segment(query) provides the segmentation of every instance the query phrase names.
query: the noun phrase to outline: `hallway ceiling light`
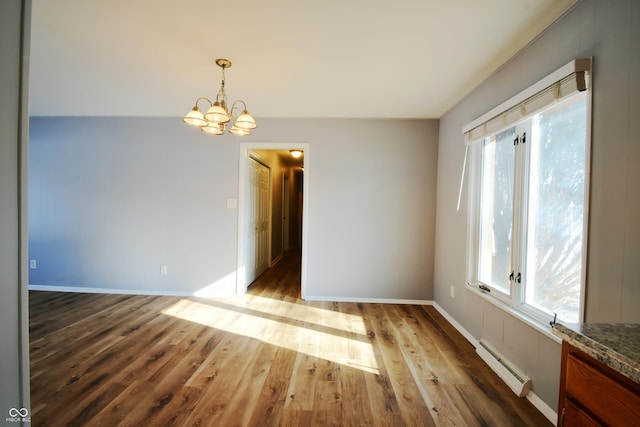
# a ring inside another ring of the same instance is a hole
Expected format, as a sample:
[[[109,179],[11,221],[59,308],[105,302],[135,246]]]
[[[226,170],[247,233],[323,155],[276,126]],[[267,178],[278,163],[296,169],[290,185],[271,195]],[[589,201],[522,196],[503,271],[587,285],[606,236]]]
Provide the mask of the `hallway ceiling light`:
[[[301,157],[303,153],[301,150],[290,150],[291,156],[296,159]]]
[[[227,99],[225,91],[225,69],[232,67],[232,62],[224,58],[220,58],[215,61],[218,66],[222,68],[222,79],[220,89],[215,98],[215,102],[203,97],[198,98],[192,110],[184,117],[183,121],[192,126],[198,127],[205,133],[216,135],[220,135],[224,133],[228,126],[234,119],[234,111],[238,104],[242,104],[242,111],[230,128],[229,132],[239,136],[248,136],[257,126],[256,122],[247,110],[246,103],[242,100],[237,100],[233,102],[230,109],[227,108]],[[198,107],[198,102],[203,101],[207,102],[210,107],[204,115]]]

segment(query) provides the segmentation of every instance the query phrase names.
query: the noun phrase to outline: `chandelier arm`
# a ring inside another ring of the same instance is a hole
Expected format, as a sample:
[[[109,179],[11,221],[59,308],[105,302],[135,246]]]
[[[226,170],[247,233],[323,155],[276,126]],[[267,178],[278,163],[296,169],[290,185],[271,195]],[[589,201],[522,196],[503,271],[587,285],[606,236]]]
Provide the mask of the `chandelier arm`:
[[[213,104],[208,98],[204,97],[199,97],[196,101],[195,105],[197,106],[200,101],[203,100],[204,100],[209,103],[210,108]]]
[[[247,108],[246,103],[242,100],[238,100],[234,101],[230,110],[230,115],[233,115],[233,111],[235,110],[236,106],[236,104],[241,103],[243,107],[243,111],[248,109]]]

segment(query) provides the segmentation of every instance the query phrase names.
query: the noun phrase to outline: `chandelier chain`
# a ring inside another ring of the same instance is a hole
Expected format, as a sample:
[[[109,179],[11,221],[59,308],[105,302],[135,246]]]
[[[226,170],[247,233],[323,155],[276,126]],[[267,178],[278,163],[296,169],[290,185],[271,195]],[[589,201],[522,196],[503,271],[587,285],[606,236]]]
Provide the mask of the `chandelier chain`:
[[[222,66],[222,74],[221,87],[216,97],[216,101],[220,101],[226,105],[226,101],[225,82],[225,68],[227,67]]]

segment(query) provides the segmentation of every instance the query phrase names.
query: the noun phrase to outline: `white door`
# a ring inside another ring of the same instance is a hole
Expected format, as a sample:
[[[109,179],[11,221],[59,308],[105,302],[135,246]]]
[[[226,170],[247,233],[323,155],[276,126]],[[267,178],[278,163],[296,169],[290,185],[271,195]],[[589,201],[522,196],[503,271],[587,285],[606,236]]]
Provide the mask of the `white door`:
[[[249,158],[249,205],[248,209],[249,225],[248,223],[249,235],[248,262],[247,283],[250,284],[261,274],[267,269],[269,261],[269,237],[270,233],[269,226],[269,201],[270,169],[252,158]]]
[[[283,197],[282,210],[283,220],[282,231],[283,229],[282,238],[282,246],[284,251],[289,250],[289,178],[285,173],[283,176],[283,184],[282,191]]]

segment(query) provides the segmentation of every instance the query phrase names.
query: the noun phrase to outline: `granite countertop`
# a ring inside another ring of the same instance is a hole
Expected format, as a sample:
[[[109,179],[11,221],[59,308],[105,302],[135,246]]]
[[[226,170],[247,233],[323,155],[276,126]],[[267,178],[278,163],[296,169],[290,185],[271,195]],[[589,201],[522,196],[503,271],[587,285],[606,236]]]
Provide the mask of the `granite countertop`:
[[[580,323],[562,324],[556,323],[553,328],[554,334],[602,363],[640,384],[640,324],[587,323]]]

